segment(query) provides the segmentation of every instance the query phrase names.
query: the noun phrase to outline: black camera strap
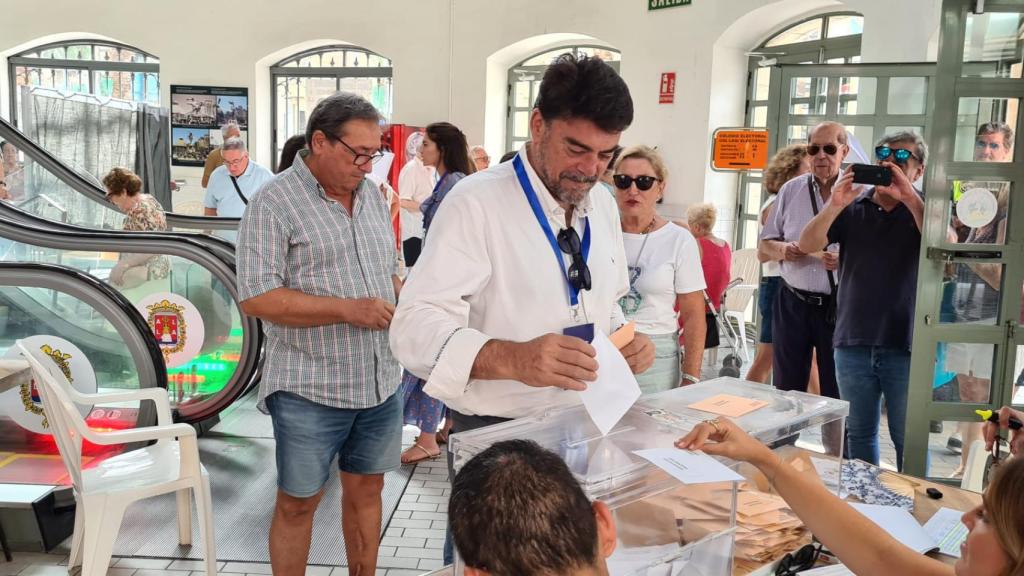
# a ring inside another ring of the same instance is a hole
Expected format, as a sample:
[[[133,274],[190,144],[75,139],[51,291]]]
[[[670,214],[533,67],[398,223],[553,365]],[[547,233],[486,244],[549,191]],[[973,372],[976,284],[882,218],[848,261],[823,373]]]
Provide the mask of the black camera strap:
[[[239,185],[237,183],[237,179],[233,176],[229,176],[232,183],[234,187],[236,192],[244,205],[248,206],[248,200],[245,196],[240,189]],[[815,205],[815,214],[817,213],[817,209]]]
[[[832,322],[834,322],[834,314],[837,289],[837,283],[832,270],[826,270],[829,281],[831,301],[828,314]],[[819,214],[819,209],[816,192],[817,184],[814,179],[812,174],[808,174],[808,188],[814,217]]]

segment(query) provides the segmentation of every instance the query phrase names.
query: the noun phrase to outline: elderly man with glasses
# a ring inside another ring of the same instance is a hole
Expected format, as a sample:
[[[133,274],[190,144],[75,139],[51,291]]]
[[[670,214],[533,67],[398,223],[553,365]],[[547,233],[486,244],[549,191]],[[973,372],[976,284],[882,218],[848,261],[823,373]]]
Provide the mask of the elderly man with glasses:
[[[220,149],[223,160],[223,164],[212,172],[208,184],[204,202],[205,208],[204,215],[211,216],[241,218],[250,199],[264,184],[273,178],[273,174],[266,168],[250,160],[245,141],[238,137],[231,137],[224,141]],[[233,242],[237,239],[237,233],[233,231],[218,231],[217,235]]]
[[[401,465],[402,401],[396,393],[400,382],[400,368],[389,347],[388,331],[400,287],[389,204],[369,178],[373,162],[381,156],[380,114],[370,103],[356,94],[339,92],[321,101],[311,113],[306,131],[307,147],[299,153],[290,169],[277,176],[254,196],[241,223],[237,251],[239,295],[243,312],[261,318],[267,339],[264,373],[260,386],[259,408],[270,413],[275,433],[278,487],[268,546],[274,575],[301,575],[305,573],[314,515],[336,456],[342,488],[342,528],[350,574],[374,574],[380,538],[383,476]]]
[[[889,432],[896,449],[897,467],[901,469],[909,380],[919,254],[924,207],[923,196],[913,185],[924,173],[928,151],[926,145],[915,132],[899,131],[883,137],[875,147],[876,162],[891,176],[879,178],[874,186],[855,185],[857,165],[839,178],[827,203],[805,228],[799,239],[799,250],[812,253],[833,242],[841,245],[836,323],[833,344],[840,396],[851,403],[847,422],[850,457],[879,464],[878,433],[882,396],[887,407]]]
[[[812,353],[816,352],[821,395],[839,398],[832,349],[836,292],[834,253],[813,253],[802,250],[798,242],[803,229],[830,199],[835,185],[841,174],[841,165],[849,151],[845,126],[835,122],[824,122],[812,128],[808,140],[807,152],[813,171],[789,181],[781,187],[773,210],[761,234],[758,248],[761,261],[779,261],[783,285],[773,309],[773,385],[782,390],[806,390],[812,362]]]

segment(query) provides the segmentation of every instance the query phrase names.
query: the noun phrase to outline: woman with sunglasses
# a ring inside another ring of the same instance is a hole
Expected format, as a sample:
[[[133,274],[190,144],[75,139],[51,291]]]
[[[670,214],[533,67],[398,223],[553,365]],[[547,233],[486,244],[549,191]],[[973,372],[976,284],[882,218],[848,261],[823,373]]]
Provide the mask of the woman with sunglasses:
[[[420,207],[423,214],[424,247],[433,218],[447,194],[461,179],[475,171],[470,157],[466,136],[455,126],[445,121],[427,125],[420,154],[424,165],[435,168],[438,178],[431,196],[424,201]],[[402,464],[412,464],[423,460],[436,458],[442,453],[438,444],[447,440],[447,432],[450,427],[450,418],[445,418],[445,428],[439,431],[438,427],[445,414],[445,407],[442,402],[427,395],[423,390],[425,382],[407,371],[403,374],[402,393],[405,399],[404,412],[406,424],[415,425],[421,432],[412,446],[401,454]]]
[[[636,330],[649,336],[655,345],[655,364],[648,370],[636,377],[644,394],[660,392],[699,381],[701,362],[705,336],[703,329],[687,330],[682,364],[680,358],[676,309],[687,326],[704,327],[702,290],[705,286],[696,240],[690,232],[658,215],[654,207],[663,196],[666,184],[667,172],[663,160],[655,150],[645,146],[637,146],[624,151],[615,164],[612,178],[620,213],[631,291],[619,301],[627,319],[636,322]]]
[[[123,229],[129,231],[165,231],[167,228],[164,210],[157,199],[141,191],[142,183],[141,178],[126,168],[116,167],[103,177],[102,182],[107,191],[106,198],[125,214]],[[114,285],[123,289],[136,287],[148,280],[163,279],[169,275],[169,260],[159,255],[122,253],[117,263],[110,272],[109,281]]]
[[[904,574],[918,576],[1016,576],[1024,574],[1024,458],[1008,459],[996,472],[979,506],[963,514],[962,521],[969,532],[961,548],[961,557],[954,567],[911,550],[826,489],[820,481],[783,462],[774,452],[723,416],[697,425],[690,433],[676,442],[676,448],[700,451],[752,464],[762,472],[777,492],[817,538],[855,575]]]

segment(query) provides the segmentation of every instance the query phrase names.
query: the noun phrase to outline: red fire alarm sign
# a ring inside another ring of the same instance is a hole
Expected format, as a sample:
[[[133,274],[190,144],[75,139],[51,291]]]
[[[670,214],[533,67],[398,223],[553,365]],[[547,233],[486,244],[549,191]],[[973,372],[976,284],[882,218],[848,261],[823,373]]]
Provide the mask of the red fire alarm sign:
[[[674,99],[676,83],[676,73],[672,72],[661,73],[660,89],[659,92],[659,104],[669,104],[674,103]]]

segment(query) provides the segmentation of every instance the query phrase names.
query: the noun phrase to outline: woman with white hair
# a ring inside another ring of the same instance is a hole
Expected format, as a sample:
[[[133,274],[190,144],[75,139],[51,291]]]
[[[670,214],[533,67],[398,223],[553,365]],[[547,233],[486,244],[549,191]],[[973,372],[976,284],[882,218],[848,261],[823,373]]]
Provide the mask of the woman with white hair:
[[[709,299],[715,310],[707,309],[705,317],[706,329],[705,349],[719,347],[720,341],[717,326],[713,312],[720,310],[722,297],[731,276],[731,249],[728,242],[714,235],[713,230],[717,217],[717,209],[711,203],[699,203],[690,206],[687,210],[687,220],[691,232],[697,240],[701,255],[700,259]],[[684,332],[690,328],[684,325]]]

